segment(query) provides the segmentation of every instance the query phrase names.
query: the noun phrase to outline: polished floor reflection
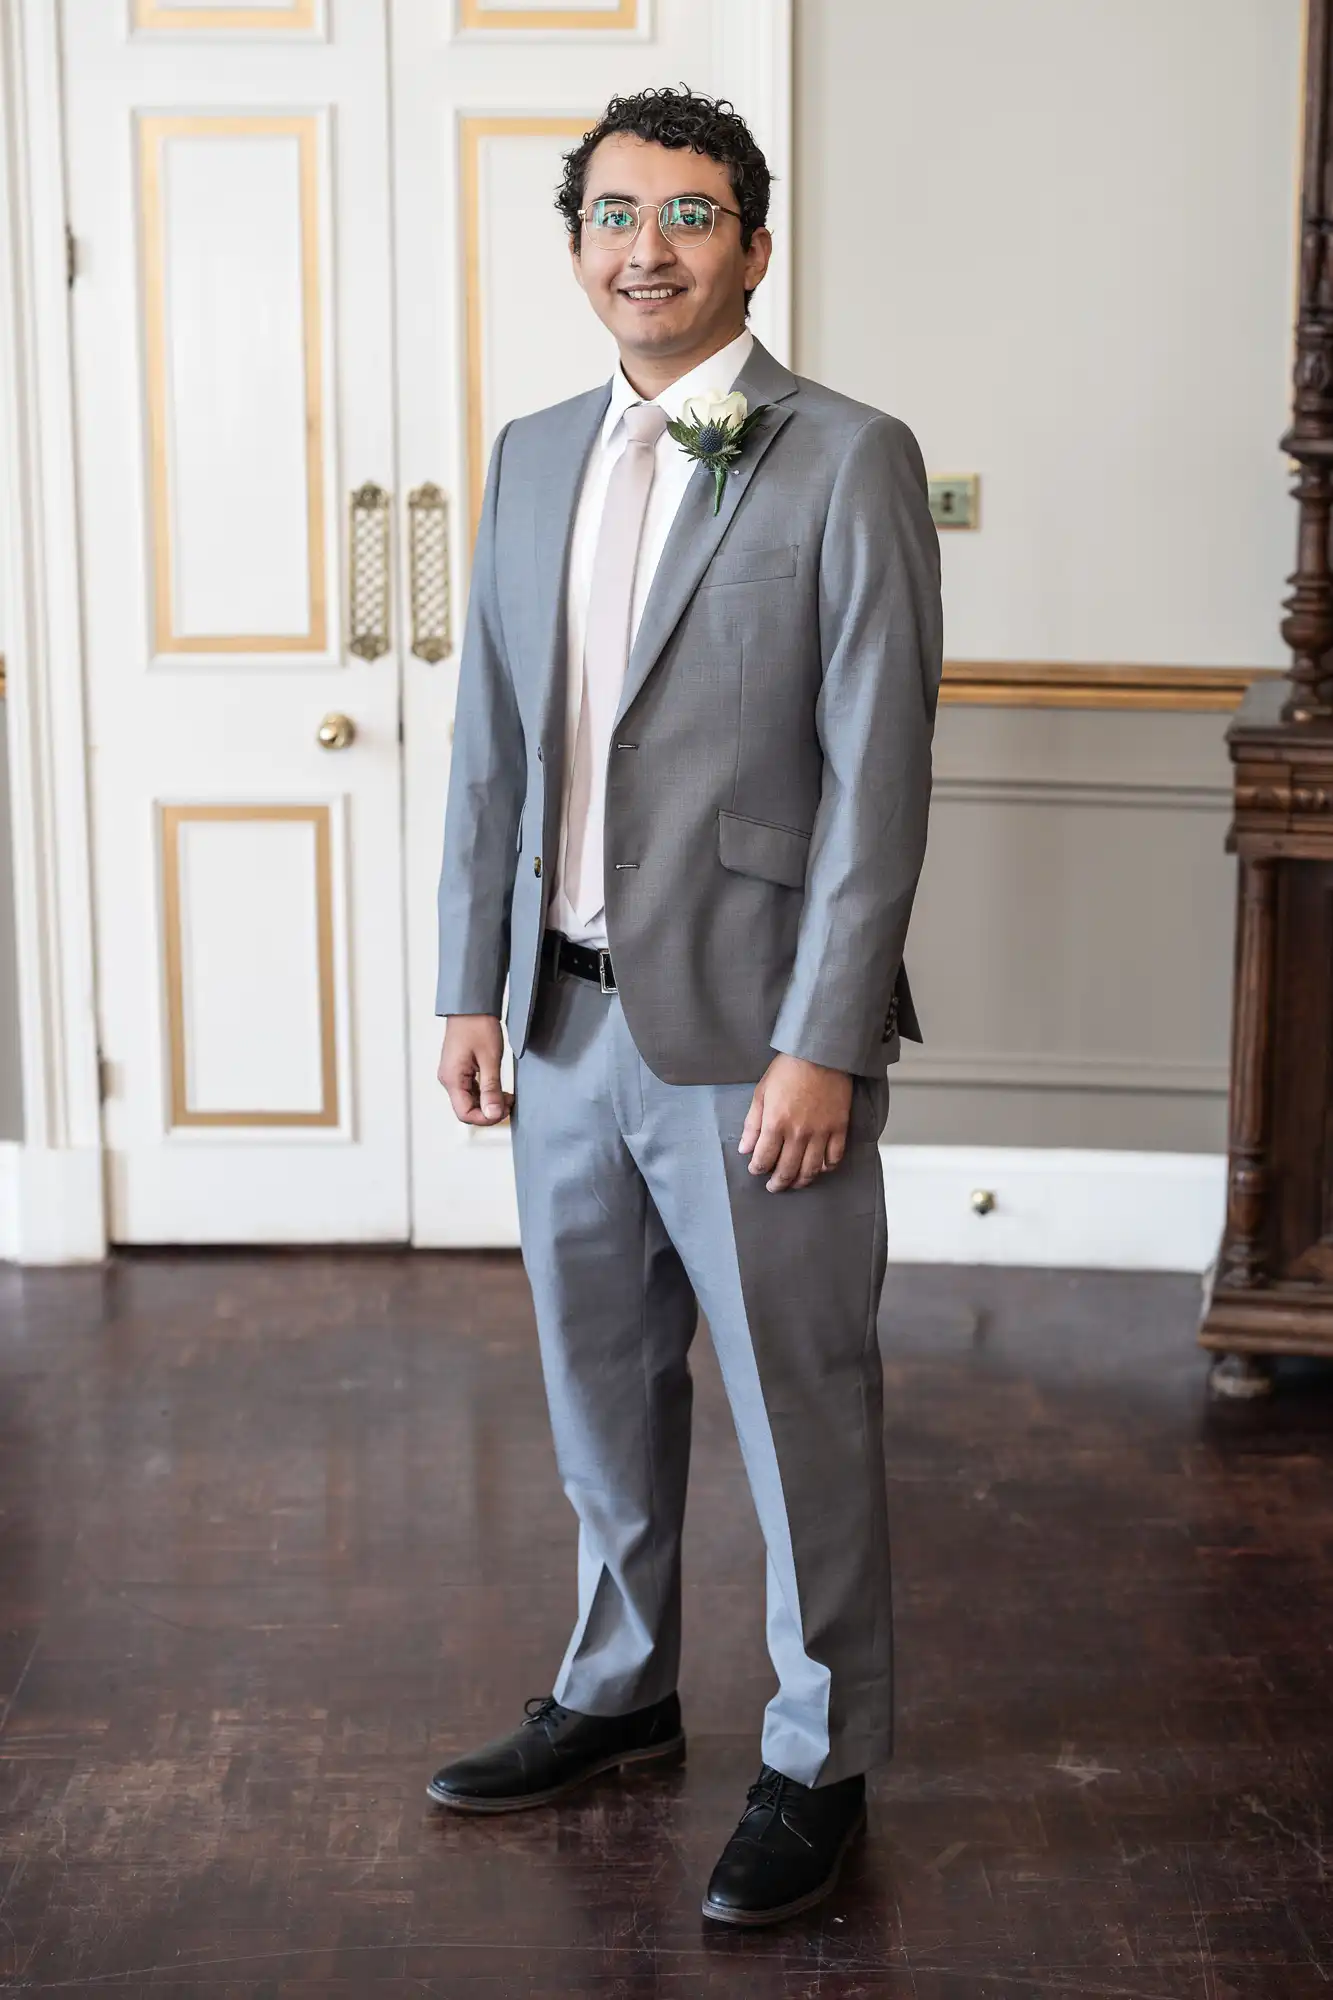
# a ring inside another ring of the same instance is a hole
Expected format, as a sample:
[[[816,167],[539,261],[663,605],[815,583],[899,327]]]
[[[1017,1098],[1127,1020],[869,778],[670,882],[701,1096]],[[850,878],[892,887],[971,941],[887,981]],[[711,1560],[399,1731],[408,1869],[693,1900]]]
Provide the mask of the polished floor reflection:
[[[714,1933],[699,1916],[700,1890],[752,1777],[770,1675],[762,1643],[762,1554],[711,1353],[700,1341],[683,1685],[690,1763],[667,1778],[600,1782],[556,1811],[478,1822],[433,1813],[421,1788],[444,1755],[508,1725],[550,1681],[572,1614],[573,1523],[554,1476],[525,1284],[516,1257],[170,1255],[120,1259],[104,1271],[0,1273],[0,1987],[31,1993],[123,1992],[229,2000],[700,1996],[1033,2000],[1031,1996],[1304,2000],[1333,1986],[1333,1390],[1314,1368],[1293,1368],[1271,1405],[1210,1409],[1192,1336],[1198,1286],[1181,1278],[891,1268],[884,1309],[900,1665],[899,1760],[875,1781],[871,1836],[836,1898],[811,1918],[763,1936]]]

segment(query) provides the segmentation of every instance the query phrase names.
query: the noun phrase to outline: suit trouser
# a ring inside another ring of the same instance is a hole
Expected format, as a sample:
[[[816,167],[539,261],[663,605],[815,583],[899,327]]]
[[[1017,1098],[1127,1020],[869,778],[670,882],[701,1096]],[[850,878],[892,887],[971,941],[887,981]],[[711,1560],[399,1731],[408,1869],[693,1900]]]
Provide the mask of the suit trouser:
[[[737,1148],[754,1085],[668,1085],[651,1073],[632,1042],[618,997],[575,975],[544,973],[530,1039],[516,1067],[513,1137],[524,1261],[532,1288],[559,1472],[579,1521],[578,1617],[553,1691],[564,1705],[589,1714],[623,1714],[666,1697],[676,1686],[680,1647],[680,1561],[693,1395],[687,1358],[700,1306],[708,1321],[767,1550],[767,1640],[780,1685],[765,1714],[763,1760],[803,1784],[830,1783],[879,1763],[891,1753],[891,1597],[876,1313],[885,1270],[886,1228],[878,1138],[887,1117],[888,1080],[856,1077],[845,1160],[807,1189],[771,1195]]]

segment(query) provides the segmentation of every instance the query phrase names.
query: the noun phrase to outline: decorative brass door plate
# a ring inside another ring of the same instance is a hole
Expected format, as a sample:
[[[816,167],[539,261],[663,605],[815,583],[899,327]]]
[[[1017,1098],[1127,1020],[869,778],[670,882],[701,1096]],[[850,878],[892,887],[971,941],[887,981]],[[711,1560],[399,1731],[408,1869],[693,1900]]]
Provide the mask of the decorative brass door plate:
[[[446,495],[436,484],[426,483],[412,489],[408,497],[409,523],[409,562],[412,627],[411,649],[414,655],[433,664],[446,658],[452,649],[449,531]]]

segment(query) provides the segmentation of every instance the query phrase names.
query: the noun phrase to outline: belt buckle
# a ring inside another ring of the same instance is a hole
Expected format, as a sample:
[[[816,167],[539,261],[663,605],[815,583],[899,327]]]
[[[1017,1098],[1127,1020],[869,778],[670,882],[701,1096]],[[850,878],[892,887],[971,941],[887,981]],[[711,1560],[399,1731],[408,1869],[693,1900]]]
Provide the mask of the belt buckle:
[[[610,954],[608,948],[597,948],[598,962],[598,974],[600,989],[604,995],[610,994],[616,991],[614,983],[607,984],[607,974],[610,964]]]

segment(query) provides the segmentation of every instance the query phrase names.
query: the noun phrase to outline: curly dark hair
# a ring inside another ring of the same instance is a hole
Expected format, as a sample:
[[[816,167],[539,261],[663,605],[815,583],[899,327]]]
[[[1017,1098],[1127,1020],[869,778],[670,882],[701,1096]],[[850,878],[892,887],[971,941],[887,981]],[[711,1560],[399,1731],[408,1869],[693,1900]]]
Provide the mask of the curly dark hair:
[[[564,217],[576,250],[582,237],[578,211],[582,207],[588,164],[597,146],[606,137],[623,132],[670,149],[689,149],[727,167],[741,221],[741,243],[748,250],[756,229],[766,224],[772,175],[750,129],[728,100],[711,98],[682,86],[650,88],[632,96],[613,98],[596,126],[564,157],[564,175],[556,194],[556,205]]]

